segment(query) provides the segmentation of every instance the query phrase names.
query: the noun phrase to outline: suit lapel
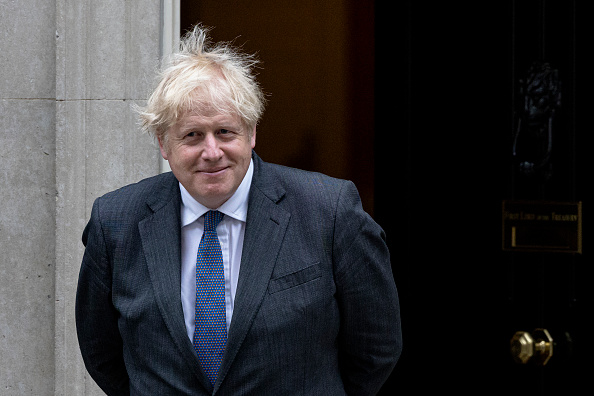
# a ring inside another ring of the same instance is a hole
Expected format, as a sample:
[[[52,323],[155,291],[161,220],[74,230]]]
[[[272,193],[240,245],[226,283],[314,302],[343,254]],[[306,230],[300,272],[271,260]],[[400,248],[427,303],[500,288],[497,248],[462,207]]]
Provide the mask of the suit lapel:
[[[265,295],[290,217],[290,213],[280,208],[276,203],[284,196],[284,191],[277,189],[274,183],[268,183],[261,172],[262,162],[254,153],[255,171],[249,197],[247,217],[240,271],[232,320],[229,331],[227,346],[215,388],[215,392],[229,369],[251,326]]]
[[[140,235],[150,278],[156,299],[162,316],[167,327],[181,354],[185,359],[190,369],[195,372],[199,379],[206,389],[212,388],[209,381],[199,368],[199,364],[186,331],[181,301],[181,240],[180,211],[181,199],[177,180],[172,175],[163,184],[161,189],[155,192],[147,203],[154,213],[143,220],[139,223]]]

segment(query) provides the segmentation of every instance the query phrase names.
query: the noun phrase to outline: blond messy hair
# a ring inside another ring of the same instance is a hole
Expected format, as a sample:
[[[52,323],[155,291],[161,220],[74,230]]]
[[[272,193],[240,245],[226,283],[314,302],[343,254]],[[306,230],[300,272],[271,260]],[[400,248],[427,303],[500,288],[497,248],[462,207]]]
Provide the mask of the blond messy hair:
[[[254,69],[258,62],[253,55],[244,54],[228,43],[212,43],[208,36],[209,29],[198,24],[181,39],[179,52],[173,53],[159,74],[160,81],[148,100],[147,106],[139,111],[142,129],[165,143],[167,139],[167,132],[177,121],[180,117],[189,112],[205,114],[214,112],[239,116],[249,133],[253,131],[259,121],[264,109],[265,102],[264,95],[255,78]]]

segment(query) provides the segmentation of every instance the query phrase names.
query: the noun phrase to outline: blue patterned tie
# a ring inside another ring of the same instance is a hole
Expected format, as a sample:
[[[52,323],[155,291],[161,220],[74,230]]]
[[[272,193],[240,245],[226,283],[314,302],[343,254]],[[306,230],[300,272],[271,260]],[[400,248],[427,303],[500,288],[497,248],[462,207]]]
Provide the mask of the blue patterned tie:
[[[195,328],[193,338],[193,344],[203,369],[211,382],[214,386],[227,341],[224,271],[222,253],[216,230],[217,225],[223,219],[223,213],[216,211],[208,211],[205,216],[204,232],[198,250],[196,268],[196,291]]]

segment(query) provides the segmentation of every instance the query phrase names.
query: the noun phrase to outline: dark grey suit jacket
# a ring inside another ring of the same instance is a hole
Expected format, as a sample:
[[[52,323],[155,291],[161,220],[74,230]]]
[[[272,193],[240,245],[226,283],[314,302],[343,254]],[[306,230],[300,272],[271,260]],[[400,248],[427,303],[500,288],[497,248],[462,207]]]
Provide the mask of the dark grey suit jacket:
[[[213,388],[202,371],[185,327],[180,296],[180,194],[178,182],[172,173],[162,174],[112,192],[96,200],[82,240],[86,247],[80,271],[76,303],[76,323],[81,352],[88,371],[100,387],[109,395],[335,395],[364,395],[376,393],[393,369],[401,350],[399,305],[383,231],[362,209],[357,191],[352,183],[318,174],[265,163],[254,153],[254,175],[250,193],[243,252],[233,315],[228,336],[228,344],[217,381]]]

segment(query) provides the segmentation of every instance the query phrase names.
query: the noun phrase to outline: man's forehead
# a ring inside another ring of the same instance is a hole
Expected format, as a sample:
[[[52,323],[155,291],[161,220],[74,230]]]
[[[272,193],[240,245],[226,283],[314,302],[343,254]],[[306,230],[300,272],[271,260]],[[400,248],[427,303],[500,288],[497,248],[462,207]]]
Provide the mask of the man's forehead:
[[[210,111],[194,110],[194,111],[184,114],[178,118],[177,126],[181,129],[191,128],[198,126],[202,126],[206,127],[211,126],[216,126],[241,127],[241,120],[239,116],[229,113],[222,113],[214,110]]]

